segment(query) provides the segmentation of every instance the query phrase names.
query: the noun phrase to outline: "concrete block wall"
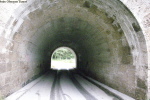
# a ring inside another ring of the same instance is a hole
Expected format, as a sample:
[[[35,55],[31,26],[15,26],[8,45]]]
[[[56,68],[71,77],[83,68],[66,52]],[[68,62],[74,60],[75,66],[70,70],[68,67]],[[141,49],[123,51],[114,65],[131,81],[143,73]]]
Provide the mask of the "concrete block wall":
[[[11,52],[1,53],[0,56],[1,56],[0,63],[0,76],[2,80],[0,83],[0,89],[1,95],[7,96],[8,95],[19,89],[23,86],[27,84],[29,82],[36,78],[40,75],[44,73],[47,69],[45,68],[46,64],[46,61],[37,56],[39,55],[37,54],[33,54],[32,52],[32,48],[30,52],[23,48],[27,48],[26,47],[25,45],[20,43],[20,46],[18,42],[14,41],[13,42],[13,47],[11,47],[16,49],[12,49],[8,48],[8,50]],[[36,55],[36,58],[34,58],[35,56],[33,55]],[[10,40],[5,40],[8,41]]]
[[[150,33],[150,24],[149,26],[150,18],[150,1],[148,0],[143,0],[145,1],[139,0],[139,1],[123,0],[119,0],[121,1],[127,6],[134,15],[138,21],[140,26],[141,26],[142,30],[146,40],[147,44],[147,48],[144,48],[142,47],[143,50],[147,50],[148,52],[148,57],[150,57],[150,37],[149,39],[150,35],[149,37]],[[146,61],[145,62],[148,66],[145,66],[146,70],[147,68],[146,73],[148,73],[147,77],[149,77],[145,80],[148,80],[146,84],[148,85],[147,91],[148,91],[147,95],[150,100],[150,84],[149,86],[150,82],[150,77],[149,79],[150,74],[149,67],[150,64],[149,59],[147,60],[145,60],[142,62]],[[141,72],[143,71],[138,71]],[[141,91],[143,90],[138,90]],[[145,86],[144,84],[143,86]],[[142,46],[142,43],[141,44]]]

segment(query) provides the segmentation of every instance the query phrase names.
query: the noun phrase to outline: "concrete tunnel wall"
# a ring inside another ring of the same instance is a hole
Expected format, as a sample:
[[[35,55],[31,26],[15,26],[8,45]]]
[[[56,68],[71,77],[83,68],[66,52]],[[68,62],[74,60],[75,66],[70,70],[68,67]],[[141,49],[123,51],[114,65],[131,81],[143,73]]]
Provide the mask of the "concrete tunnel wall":
[[[84,73],[109,86],[138,100],[145,100],[148,96],[149,89],[148,88],[148,61],[147,56],[148,56],[146,43],[144,35],[136,19],[128,9],[123,3],[117,0],[75,0],[35,0],[30,2],[29,0],[27,4],[23,4],[19,8],[15,10],[14,15],[12,15],[0,37],[1,50],[0,55],[1,62],[0,66],[1,88],[1,94],[5,96],[9,95],[40,75],[44,73],[49,69],[50,65],[50,60],[52,52],[58,47],[63,46],[67,46],[71,48],[76,52],[78,61],[78,69]]]

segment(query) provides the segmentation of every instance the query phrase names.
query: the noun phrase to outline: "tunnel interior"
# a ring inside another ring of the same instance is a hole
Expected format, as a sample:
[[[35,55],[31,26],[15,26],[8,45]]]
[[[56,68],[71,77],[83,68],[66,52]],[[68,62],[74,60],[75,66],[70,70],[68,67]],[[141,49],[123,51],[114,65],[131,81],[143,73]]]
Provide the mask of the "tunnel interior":
[[[7,96],[12,93],[44,73],[49,69],[50,65],[50,59],[53,52],[56,49],[63,46],[68,47],[73,49],[77,56],[77,71],[81,72],[113,88],[134,98],[146,98],[147,88],[146,78],[147,74],[146,69],[146,63],[147,59],[146,52],[146,46],[145,39],[140,27],[131,12],[118,0],[98,0],[100,1],[94,0],[50,0],[36,0],[21,6],[15,10],[14,14],[8,22],[8,25],[1,35],[0,39],[2,51],[1,52],[1,57],[5,60],[3,64],[4,68],[1,72],[2,72],[1,77],[5,75],[5,79],[2,80],[3,84],[3,88],[1,92],[3,95]]]

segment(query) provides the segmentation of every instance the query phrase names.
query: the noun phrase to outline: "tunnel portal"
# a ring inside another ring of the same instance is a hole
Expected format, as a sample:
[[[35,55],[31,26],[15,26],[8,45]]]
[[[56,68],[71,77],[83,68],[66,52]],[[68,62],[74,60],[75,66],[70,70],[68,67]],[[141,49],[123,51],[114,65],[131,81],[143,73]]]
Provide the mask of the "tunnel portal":
[[[43,74],[49,69],[51,62],[49,59],[56,48],[64,46],[71,48],[75,51],[77,58],[77,71],[81,72],[88,76],[93,78],[119,91],[139,100],[145,100],[148,94],[147,73],[147,50],[145,38],[139,25],[136,19],[124,4],[118,0],[60,0],[34,0],[27,3],[28,4],[23,4],[18,8],[17,8],[7,24],[7,26],[2,33],[0,38],[1,50],[0,54],[2,59],[4,59],[3,63],[1,63],[1,66],[5,66],[0,71],[1,72],[0,77],[6,76],[2,80],[2,84],[1,95],[7,96],[38,77]]]

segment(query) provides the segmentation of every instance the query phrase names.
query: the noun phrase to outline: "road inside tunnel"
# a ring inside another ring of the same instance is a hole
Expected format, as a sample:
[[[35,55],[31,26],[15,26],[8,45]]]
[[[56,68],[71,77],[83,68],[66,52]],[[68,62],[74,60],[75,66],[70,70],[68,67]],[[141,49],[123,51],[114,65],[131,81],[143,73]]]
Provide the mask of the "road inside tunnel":
[[[89,79],[89,78],[81,74],[80,74],[73,70],[69,71],[70,70],[54,70],[48,72],[42,76],[33,81],[24,87],[6,98],[4,99],[7,100],[136,100],[124,94],[117,92],[113,92],[109,91],[112,89],[103,89],[105,88],[95,83],[93,79]],[[115,91],[114,89],[113,91]]]

